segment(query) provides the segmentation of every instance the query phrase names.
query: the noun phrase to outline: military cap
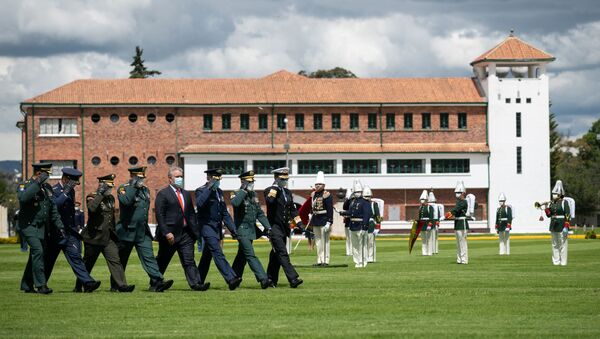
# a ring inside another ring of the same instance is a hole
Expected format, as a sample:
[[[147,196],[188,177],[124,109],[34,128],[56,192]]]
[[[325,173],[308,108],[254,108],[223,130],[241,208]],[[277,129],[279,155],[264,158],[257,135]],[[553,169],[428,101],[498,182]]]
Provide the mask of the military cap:
[[[38,163],[36,163],[32,165],[34,171],[39,171],[50,172],[52,167],[52,163],[42,162]]]
[[[287,167],[283,167],[274,170],[270,173],[274,174],[275,179],[276,178],[287,179],[289,178],[289,168]]]
[[[104,176],[98,177],[96,178],[100,181],[98,182],[103,182],[107,184],[108,186],[113,187],[114,185],[114,180],[116,176],[115,174],[110,174]]]
[[[70,179],[77,180],[82,176],[82,172],[76,169],[66,167],[68,168],[63,168],[62,171],[63,175],[69,177]]]
[[[251,182],[255,181],[254,176],[255,174],[253,170],[252,170],[245,172],[241,173],[238,177],[243,180],[250,182]]]
[[[207,170],[203,172],[211,176],[216,179],[220,179],[224,173],[224,169],[220,168],[215,168],[213,169],[207,169]]]
[[[132,174],[136,175],[139,177],[145,178],[146,176],[145,172],[146,172],[147,167],[145,166],[134,166],[136,167],[131,167],[127,170]]]

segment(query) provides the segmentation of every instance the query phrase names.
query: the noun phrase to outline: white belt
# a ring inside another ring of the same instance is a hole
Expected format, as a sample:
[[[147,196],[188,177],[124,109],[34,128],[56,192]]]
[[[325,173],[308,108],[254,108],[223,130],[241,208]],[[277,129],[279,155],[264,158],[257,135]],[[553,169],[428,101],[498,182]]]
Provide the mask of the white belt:
[[[501,221],[506,221],[509,219],[507,218],[500,218]]]
[[[459,218],[454,218],[457,220],[466,220],[466,217],[457,217]]]
[[[429,220],[429,218],[422,218],[419,220]]]
[[[364,220],[361,218],[352,218],[349,220],[356,222],[360,222]]]
[[[325,214],[328,212],[326,210],[322,210],[318,211],[315,211],[312,213],[318,215]]]
[[[562,215],[558,215],[556,216],[552,216],[552,218],[557,219],[563,219],[566,217]]]

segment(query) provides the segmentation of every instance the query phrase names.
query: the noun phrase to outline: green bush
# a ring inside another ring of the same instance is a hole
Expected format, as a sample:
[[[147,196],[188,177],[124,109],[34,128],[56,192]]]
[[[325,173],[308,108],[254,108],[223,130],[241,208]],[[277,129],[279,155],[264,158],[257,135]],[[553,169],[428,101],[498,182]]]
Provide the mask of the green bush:
[[[18,242],[18,241],[17,237],[9,237],[7,238],[0,238],[0,244],[17,244]]]
[[[594,231],[590,231],[586,233],[585,238],[586,239],[596,239],[597,237],[595,232]]]

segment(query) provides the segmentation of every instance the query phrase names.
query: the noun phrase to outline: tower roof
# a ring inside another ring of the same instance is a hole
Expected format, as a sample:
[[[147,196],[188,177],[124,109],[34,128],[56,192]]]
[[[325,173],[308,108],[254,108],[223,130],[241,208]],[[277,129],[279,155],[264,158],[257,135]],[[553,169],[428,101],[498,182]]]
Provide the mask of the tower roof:
[[[520,62],[543,61],[549,62],[555,60],[555,57],[523,41],[511,33],[506,39],[491,49],[481,55],[471,62],[471,66],[482,62]]]

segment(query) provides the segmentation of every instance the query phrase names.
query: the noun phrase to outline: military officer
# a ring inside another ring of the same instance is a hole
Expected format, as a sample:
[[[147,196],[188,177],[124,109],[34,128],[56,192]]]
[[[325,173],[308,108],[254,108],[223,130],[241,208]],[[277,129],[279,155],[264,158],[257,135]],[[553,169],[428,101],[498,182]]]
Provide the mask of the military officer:
[[[350,226],[350,220],[348,211],[351,204],[355,197],[353,189],[347,190],[347,195],[344,201],[342,209],[339,215],[343,216],[344,225],[345,237],[346,256],[352,256],[352,249],[351,234],[349,226]],[[354,181],[353,187],[356,186],[359,181],[360,180],[356,179]]]
[[[455,207],[450,211],[446,213],[446,219],[454,219],[454,227],[457,245],[457,264],[468,264],[468,257],[467,236],[469,228],[467,218],[468,204],[466,200],[466,191],[463,181],[458,181],[455,190],[456,202]]]
[[[204,172],[207,174],[207,183],[196,189],[195,195],[197,210],[197,217],[201,235],[203,239],[204,245],[201,259],[198,267],[202,281],[204,284],[210,265],[212,259],[231,290],[235,290],[240,285],[242,278],[237,276],[227,261],[220,245],[220,235],[223,223],[228,228],[233,238],[237,238],[237,229],[227,209],[224,199],[222,190],[219,188],[224,170],[220,168],[215,169],[209,169]]]
[[[53,290],[47,287],[47,278],[45,273],[46,235],[52,224],[54,230],[58,232],[60,237],[65,238],[64,228],[56,206],[51,199],[53,195],[51,186],[47,183],[52,165],[51,163],[35,163],[33,167],[33,177],[18,186],[18,198],[20,206],[19,219],[19,226],[22,234],[30,248],[30,255],[23,276],[20,289],[27,293],[51,294]]]
[[[428,191],[424,189],[420,197],[420,203],[418,219],[418,224],[421,229],[420,231],[422,243],[422,256],[431,256],[433,251],[431,245],[431,232],[434,227],[433,218],[434,213],[433,206],[428,204]]]
[[[86,203],[88,211],[88,221],[87,226],[81,233],[82,238],[85,245],[83,258],[87,271],[91,272],[100,254],[103,254],[109,269],[111,276],[115,282],[117,289],[112,291],[127,292],[132,292],[136,285],[128,285],[126,279],[124,269],[120,261],[118,243],[118,237],[115,230],[115,199],[112,193],[114,186],[115,174],[110,174],[104,176],[98,177],[99,185],[96,191],[87,195],[86,199]],[[75,289],[76,293],[81,291],[82,282],[77,280]]]
[[[273,170],[274,178],[274,182],[272,186],[268,187],[264,190],[264,195],[267,208],[267,215],[269,222],[272,227],[271,238],[272,249],[270,255],[267,271],[268,276],[273,282],[274,286],[277,286],[279,275],[279,270],[282,266],[291,288],[295,288],[303,283],[290,261],[286,246],[286,240],[290,233],[290,224],[292,223],[301,230],[304,228],[296,207],[294,203],[292,194],[287,187],[289,176],[289,168],[284,167]]]
[[[272,286],[272,282],[268,277],[261,263],[255,254],[252,242],[259,237],[261,232],[256,228],[256,220],[260,222],[264,229],[262,233],[268,237],[271,232],[271,227],[268,220],[259,203],[258,198],[254,190],[254,171],[251,170],[240,174],[241,185],[240,189],[231,194],[231,203],[233,207],[234,215],[234,221],[237,228],[238,242],[238,251],[232,266],[235,274],[241,278],[247,261],[262,289]]]
[[[325,266],[329,265],[330,253],[330,236],[331,226],[333,222],[333,198],[329,192],[325,190],[325,181],[324,172],[318,171],[315,183],[315,189],[311,194],[311,210],[312,216],[309,223],[312,226],[315,237],[315,241],[317,249],[317,266]]]
[[[443,216],[443,205],[436,203],[436,198],[433,191],[430,191],[428,195],[428,202],[430,206],[433,206],[434,210],[433,221],[432,219],[433,226],[431,230],[431,242],[432,254],[438,254],[439,245],[438,243],[438,239],[440,220]]]
[[[550,218],[550,223],[549,227],[552,237],[552,260],[554,265],[559,265],[566,266],[567,264],[568,246],[568,234],[570,226],[571,211],[569,203],[564,198],[564,188],[561,180],[557,180],[552,191],[552,200],[545,210],[546,216]]]
[[[78,185],[82,172],[73,168],[62,168],[63,175],[61,179],[57,184],[53,186],[53,199],[58,211],[61,216],[61,220],[65,228],[66,238],[62,239],[55,237],[55,232],[49,232],[48,253],[46,257],[46,271],[47,279],[49,279],[58,256],[61,250],[62,250],[76,277],[83,283],[84,292],[91,292],[97,289],[100,285],[100,281],[95,281],[91,276],[87,270],[81,254],[81,241],[80,230],[76,224],[75,213],[75,192],[74,188]]]
[[[367,266],[367,235],[369,226],[369,222],[371,218],[371,203],[362,197],[363,188],[360,182],[355,182],[353,189],[354,194],[354,198],[350,204],[348,212],[350,220],[349,228],[351,233],[351,237],[353,254],[353,258],[356,268],[363,268]]]
[[[510,255],[510,244],[509,233],[511,229],[512,219],[512,208],[506,204],[506,197],[504,193],[501,193],[498,198],[500,206],[498,207],[496,215],[495,229],[499,236],[499,255]]]
[[[366,200],[370,202],[371,208],[371,217],[369,221],[369,227],[367,237],[367,262],[370,263],[376,262],[376,237],[379,232],[381,224],[382,219],[378,203],[372,200],[372,192],[369,186],[365,186],[363,190],[363,195]]]
[[[119,257],[124,270],[126,270],[127,263],[133,247],[135,247],[141,264],[144,269],[150,278],[150,291],[157,292],[162,292],[169,289],[173,285],[173,280],[165,280],[159,269],[158,265],[153,253],[152,242],[152,235],[148,223],[148,214],[150,206],[150,193],[148,187],[144,185],[144,181],[146,169],[145,165],[128,168],[130,175],[130,181],[119,186],[117,193],[120,210],[119,221],[116,226],[116,230],[119,240]],[[118,290],[119,286],[114,277],[111,277],[111,289]]]

